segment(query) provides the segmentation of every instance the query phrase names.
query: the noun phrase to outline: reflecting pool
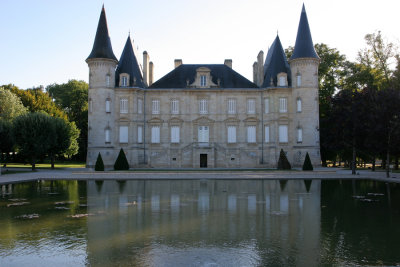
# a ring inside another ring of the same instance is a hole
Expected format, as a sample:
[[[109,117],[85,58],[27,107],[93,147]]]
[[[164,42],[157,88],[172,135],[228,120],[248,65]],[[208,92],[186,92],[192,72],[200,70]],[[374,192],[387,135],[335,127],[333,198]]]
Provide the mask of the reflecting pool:
[[[193,266],[309,266],[400,265],[400,185],[368,181],[270,180],[154,180],[100,181],[90,180],[86,181],[42,181],[1,186],[0,199],[0,266]]]

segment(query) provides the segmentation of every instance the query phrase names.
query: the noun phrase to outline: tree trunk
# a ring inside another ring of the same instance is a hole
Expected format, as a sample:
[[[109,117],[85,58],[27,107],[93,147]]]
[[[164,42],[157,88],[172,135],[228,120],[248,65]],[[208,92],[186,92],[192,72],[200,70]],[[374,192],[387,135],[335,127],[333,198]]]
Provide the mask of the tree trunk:
[[[355,136],[353,135],[354,136],[353,139],[353,147],[352,160],[352,164],[351,169],[352,167],[352,175],[355,175],[356,173],[356,153],[355,140]]]
[[[395,158],[395,164],[394,169],[397,170],[399,169],[399,158],[397,155]]]
[[[52,153],[50,157],[51,159],[51,169],[52,169],[56,168],[54,166],[55,159],[55,155],[53,154]]]
[[[373,156],[372,165],[372,171],[376,171],[375,170],[376,159],[375,156]]]
[[[32,171],[35,171],[36,165],[35,167],[36,160],[34,156],[33,157],[32,155],[31,160]]]
[[[388,135],[387,147],[386,164],[386,177],[388,178],[390,177],[389,173],[390,169],[390,131]]]

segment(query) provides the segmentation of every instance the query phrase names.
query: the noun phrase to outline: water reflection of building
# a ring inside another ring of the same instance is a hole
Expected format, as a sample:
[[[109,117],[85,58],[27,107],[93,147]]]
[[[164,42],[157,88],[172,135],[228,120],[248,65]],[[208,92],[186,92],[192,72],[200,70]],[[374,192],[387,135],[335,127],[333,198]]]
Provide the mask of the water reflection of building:
[[[320,244],[320,181],[314,181],[307,186],[304,181],[245,180],[239,181],[215,180],[197,180],[151,181],[106,181],[102,182],[88,181],[88,213],[95,214],[88,217],[88,264],[93,265],[115,263],[125,264],[135,262],[139,265],[161,262],[172,265],[178,256],[183,266],[187,263],[194,264],[191,253],[196,254],[196,259],[200,261],[211,254],[216,254],[213,260],[229,264],[230,259],[234,263],[238,255],[247,254],[249,262],[242,264],[247,265],[252,262],[262,265],[287,264],[313,266],[318,265],[319,259],[318,251]]]

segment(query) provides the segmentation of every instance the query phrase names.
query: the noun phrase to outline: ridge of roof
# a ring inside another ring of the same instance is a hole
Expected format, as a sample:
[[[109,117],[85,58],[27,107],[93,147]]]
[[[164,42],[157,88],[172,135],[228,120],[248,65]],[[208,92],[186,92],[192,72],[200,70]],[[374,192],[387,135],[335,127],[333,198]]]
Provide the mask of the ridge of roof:
[[[168,88],[188,88],[187,83],[191,84],[195,81],[196,75],[196,70],[201,67],[205,67],[210,69],[210,74],[212,78],[212,82],[217,85],[219,79],[219,88],[258,88],[258,86],[229,67],[224,64],[182,64],[171,71],[157,81],[152,84],[149,88],[154,89],[163,88],[167,89]]]
[[[99,58],[103,58],[110,59],[117,61],[117,59],[114,54],[112,48],[111,41],[109,36],[106,16],[105,12],[104,3],[103,5],[99,20],[95,38],[92,50],[90,54],[87,59]]]
[[[287,73],[289,87],[291,84],[291,71],[282,45],[278,34],[268,51],[264,65],[264,81],[261,87],[266,87],[277,86],[277,75],[282,72]],[[273,85],[271,85],[271,80],[272,78]]]
[[[115,72],[116,87],[119,87],[119,81],[120,77],[119,77],[121,73],[125,73],[129,74],[129,84],[131,88],[133,86],[136,87],[144,88],[145,86],[143,80],[143,76],[133,49],[132,42],[129,34],[125,45]]]
[[[302,11],[301,13],[295,45],[293,53],[290,59],[291,60],[299,58],[314,58],[319,59],[319,57],[314,48],[310,29],[306,12],[304,2],[303,4]]]

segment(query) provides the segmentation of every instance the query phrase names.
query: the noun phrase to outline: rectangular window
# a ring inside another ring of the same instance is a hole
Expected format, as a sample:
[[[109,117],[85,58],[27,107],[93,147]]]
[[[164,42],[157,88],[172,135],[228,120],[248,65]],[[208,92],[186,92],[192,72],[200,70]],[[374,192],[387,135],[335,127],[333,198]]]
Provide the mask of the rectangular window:
[[[121,85],[124,86],[128,86],[128,80],[126,76],[122,76],[122,78]]]
[[[228,99],[228,114],[236,114],[236,99]]]
[[[105,132],[105,141],[106,143],[110,143],[111,138],[110,137],[110,129],[106,129]]]
[[[286,113],[287,111],[287,98],[279,98],[279,112],[282,113]]]
[[[297,86],[300,87],[301,85],[301,75],[300,74],[296,76],[297,78]]]
[[[256,126],[248,126],[247,129],[247,142],[250,143],[255,143],[256,141]]]
[[[228,137],[227,135],[228,139],[228,143],[236,143],[236,127],[234,126],[228,126],[228,133],[227,131]]]
[[[247,102],[247,113],[250,114],[255,114],[256,112],[255,103],[255,99],[248,99]]]
[[[270,100],[269,98],[265,98],[264,101],[264,111],[266,114],[269,113]]]
[[[111,111],[111,100],[110,99],[106,99],[105,106],[106,113],[110,113]]]
[[[286,86],[286,77],[284,76],[280,76],[279,79],[279,86]]]
[[[297,108],[297,112],[301,112],[302,110],[302,101],[299,97],[296,102],[297,104],[296,103]]]
[[[179,143],[180,141],[180,130],[179,126],[172,126],[171,129],[171,143]]]
[[[300,143],[302,142],[302,134],[303,136],[302,132],[302,128],[298,128],[297,131],[297,142]]]
[[[123,113],[124,114],[128,113],[128,99],[127,99],[123,98],[125,99],[120,99],[120,113]]]
[[[138,126],[137,131],[137,139],[138,143],[143,143],[143,130],[142,126]]]
[[[120,133],[119,131],[120,137],[120,143],[128,143],[128,126],[120,126]]]
[[[106,75],[106,86],[109,87],[110,87],[110,75]]]
[[[142,114],[143,106],[143,100],[139,98],[137,104],[137,110],[138,114]]]
[[[175,99],[172,99],[171,102],[171,114],[178,114],[179,112],[179,100]]]
[[[286,125],[279,125],[279,142],[282,143],[287,143],[288,141],[288,126]]]
[[[198,142],[208,143],[209,141],[209,127],[207,126],[199,126],[198,129]]]
[[[200,86],[204,87],[204,85],[205,87],[207,83],[206,82],[206,76],[205,75],[201,75],[200,78]]]
[[[160,114],[160,100],[152,100],[152,114]]]
[[[160,143],[160,126],[153,126],[151,129],[151,143]]]
[[[265,133],[264,131],[265,137],[265,143],[269,143],[270,141],[270,130],[269,126],[265,126]]]
[[[199,113],[202,114],[207,114],[208,112],[208,103],[207,99],[201,99],[199,102]]]

